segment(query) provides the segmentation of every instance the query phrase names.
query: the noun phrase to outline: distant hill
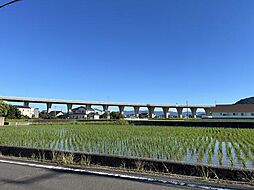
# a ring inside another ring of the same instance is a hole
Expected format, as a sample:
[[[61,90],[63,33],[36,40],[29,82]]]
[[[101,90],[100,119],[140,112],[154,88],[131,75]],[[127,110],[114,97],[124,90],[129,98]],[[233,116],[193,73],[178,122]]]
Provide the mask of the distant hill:
[[[242,99],[239,101],[234,104],[254,104],[254,97],[250,97],[248,98]]]

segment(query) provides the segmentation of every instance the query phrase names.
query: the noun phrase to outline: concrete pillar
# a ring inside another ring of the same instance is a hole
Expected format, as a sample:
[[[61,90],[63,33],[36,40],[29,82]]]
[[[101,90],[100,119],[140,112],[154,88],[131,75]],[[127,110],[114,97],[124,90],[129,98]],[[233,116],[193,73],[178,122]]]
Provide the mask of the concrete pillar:
[[[182,114],[183,108],[181,108],[177,107],[176,110],[177,108],[178,118],[182,118],[184,116]]]
[[[29,102],[25,101],[23,105],[26,107],[29,107]]]
[[[134,114],[136,118],[139,118],[139,111],[140,107],[136,106],[134,106]]]
[[[124,106],[118,106],[119,108],[119,112],[123,117],[124,115]]]
[[[162,107],[164,115],[164,118],[168,118],[169,116],[169,112],[168,114],[169,108],[170,107]]]
[[[72,106],[74,105],[70,104],[67,104],[67,113],[73,112],[72,111]]]
[[[197,117],[196,112],[197,112],[197,108],[190,108],[192,113],[192,117],[195,118]]]
[[[150,107],[152,106],[148,107],[149,118],[151,118],[151,119],[155,117],[154,111],[155,109],[155,107]]]
[[[5,118],[4,117],[0,117],[0,126],[3,126],[4,124]]]
[[[211,109],[209,108],[204,108],[206,115],[209,116],[211,115]]]
[[[89,108],[87,109],[91,108],[92,105],[88,104],[87,106],[86,104],[86,108]]]
[[[103,105],[103,110],[104,112],[109,111],[109,106],[107,105]]]
[[[49,113],[53,110],[51,110],[52,106],[52,103],[47,103],[47,113]]]
[[[103,105],[103,110],[106,114],[107,112],[107,119],[111,119],[110,118],[109,106],[107,105]]]

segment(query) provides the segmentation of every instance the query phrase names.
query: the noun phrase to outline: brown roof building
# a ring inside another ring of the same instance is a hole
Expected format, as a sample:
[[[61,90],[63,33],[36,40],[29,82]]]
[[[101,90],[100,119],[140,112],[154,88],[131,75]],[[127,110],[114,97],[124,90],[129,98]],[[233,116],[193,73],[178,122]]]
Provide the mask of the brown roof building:
[[[237,104],[233,105],[216,105],[216,107],[212,107],[211,110],[211,112],[254,112],[254,103],[253,105],[251,104]]]
[[[231,105],[216,105],[216,107],[212,107],[210,110],[212,116],[215,117],[224,117],[241,118],[254,118],[254,105],[252,104],[235,104]]]

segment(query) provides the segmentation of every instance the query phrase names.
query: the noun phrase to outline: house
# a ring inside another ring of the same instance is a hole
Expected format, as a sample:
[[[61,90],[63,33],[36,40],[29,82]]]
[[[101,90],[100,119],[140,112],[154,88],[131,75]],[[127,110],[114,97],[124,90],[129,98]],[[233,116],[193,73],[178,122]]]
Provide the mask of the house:
[[[89,119],[100,119],[100,115],[98,113],[94,112],[87,115],[88,120]]]
[[[51,111],[49,114],[50,116],[57,117],[63,116],[65,113],[61,111]]]
[[[73,109],[72,110],[69,114],[69,118],[72,119],[99,119],[100,115],[102,115],[104,112],[100,110],[91,108],[92,107],[87,107],[81,106]]]
[[[21,113],[21,115],[26,116],[30,118],[39,118],[39,109],[37,108],[33,108],[26,106],[15,106]]]
[[[99,116],[104,114],[104,111],[100,110],[96,108],[95,107],[94,111],[98,116],[99,114]]]
[[[206,116],[209,118],[216,118],[221,119],[219,118],[238,119],[254,119],[254,104],[235,104],[231,105],[216,105],[216,106],[211,108],[210,110],[211,116]],[[205,115],[203,118],[206,117]]]

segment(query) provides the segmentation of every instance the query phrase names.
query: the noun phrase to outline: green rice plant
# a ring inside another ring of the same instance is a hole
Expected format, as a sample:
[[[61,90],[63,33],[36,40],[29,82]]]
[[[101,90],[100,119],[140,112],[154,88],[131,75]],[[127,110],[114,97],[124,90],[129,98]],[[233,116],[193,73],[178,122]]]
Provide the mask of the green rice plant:
[[[231,143],[235,151],[236,156],[238,160],[242,165],[245,169],[246,167],[246,160],[242,157],[240,148],[239,147],[235,141],[233,141],[235,140],[231,141]]]
[[[222,166],[223,164],[222,159],[223,161],[223,154],[222,145],[222,141],[223,140],[219,139],[219,144],[218,151],[218,155],[219,165]]]
[[[229,145],[229,142],[226,142],[226,154],[230,162],[230,166],[233,167],[234,165],[234,160],[232,155],[231,148]]]
[[[214,156],[214,152],[216,141],[216,139],[212,137],[210,137],[211,141],[209,145],[208,153],[208,157],[207,160],[208,164],[212,164],[212,157]]]
[[[170,160],[205,163],[211,164],[213,157],[218,158],[219,164],[224,165],[229,163],[223,163],[223,154],[229,158],[231,168],[236,161],[237,158],[243,166],[250,167],[246,164],[250,161],[254,161],[253,157],[254,153],[254,143],[252,140],[254,133],[254,129],[234,129],[212,128],[176,127],[161,127],[139,126],[139,127],[127,125],[107,124],[109,123],[99,124],[94,123],[92,124],[73,124],[57,125],[59,124],[15,127],[0,127],[0,144],[31,147],[38,148],[51,148],[52,150],[77,151],[89,153],[94,153],[133,157],[139,157],[163,160]],[[188,153],[189,154],[191,160],[186,160]],[[225,143],[225,151],[222,147],[222,143]],[[233,157],[233,149],[236,155],[236,158]]]
[[[215,153],[215,147],[217,139],[214,139],[211,145],[210,151],[212,152],[210,154],[213,156]]]

